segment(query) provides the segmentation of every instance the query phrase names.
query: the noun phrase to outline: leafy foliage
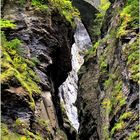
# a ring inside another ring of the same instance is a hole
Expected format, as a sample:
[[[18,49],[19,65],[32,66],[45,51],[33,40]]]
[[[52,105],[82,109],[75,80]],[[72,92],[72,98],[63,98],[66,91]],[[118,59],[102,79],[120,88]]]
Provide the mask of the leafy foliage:
[[[120,14],[121,20],[121,24],[119,28],[117,33],[117,37],[120,38],[128,33],[129,29],[132,28],[138,28],[139,24],[138,26],[139,22],[139,9],[137,8],[139,8],[138,4],[139,6],[138,0],[132,0],[134,1],[128,0],[127,5],[126,3],[125,9],[124,7]]]
[[[108,8],[109,8],[110,4],[109,0],[101,0],[101,4],[99,6],[99,10],[104,13],[105,13]]]

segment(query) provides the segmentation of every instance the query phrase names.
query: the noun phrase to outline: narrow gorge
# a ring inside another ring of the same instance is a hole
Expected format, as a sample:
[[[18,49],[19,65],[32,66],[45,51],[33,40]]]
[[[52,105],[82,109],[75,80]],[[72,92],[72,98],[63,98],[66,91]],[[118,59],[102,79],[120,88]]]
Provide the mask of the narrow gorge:
[[[0,22],[1,32],[1,123],[1,139],[4,140],[139,140],[139,47],[139,5],[138,0],[59,0],[1,0],[1,18]]]

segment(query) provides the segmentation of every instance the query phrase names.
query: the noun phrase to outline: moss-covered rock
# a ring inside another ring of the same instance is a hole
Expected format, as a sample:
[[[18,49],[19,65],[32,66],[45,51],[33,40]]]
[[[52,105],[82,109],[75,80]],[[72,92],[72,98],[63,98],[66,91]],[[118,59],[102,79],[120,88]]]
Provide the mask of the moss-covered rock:
[[[79,137],[80,140],[88,138],[89,139],[129,139],[137,139],[138,135],[134,127],[138,125],[138,78],[139,74],[138,69],[138,25],[138,16],[137,11],[138,5],[138,1],[123,1],[117,0],[111,4],[105,15],[102,25],[101,32],[101,37],[89,51],[85,59],[85,63],[83,66],[85,71],[80,73],[79,90],[77,104],[80,122]],[[132,6],[135,10],[131,10]],[[133,15],[135,12],[135,16]]]

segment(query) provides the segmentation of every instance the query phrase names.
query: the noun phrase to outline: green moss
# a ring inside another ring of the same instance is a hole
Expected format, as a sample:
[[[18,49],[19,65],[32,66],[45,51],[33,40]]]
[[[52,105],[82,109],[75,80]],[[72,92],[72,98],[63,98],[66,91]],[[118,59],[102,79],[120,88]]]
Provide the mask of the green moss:
[[[104,16],[104,14],[102,13],[98,13],[97,12],[96,17],[93,21],[93,23],[91,27],[91,36],[95,38],[93,38],[95,43],[96,40],[97,41],[101,33],[101,29]]]
[[[61,110],[64,115],[66,112],[65,107],[63,102],[61,102],[60,105]]]
[[[57,129],[57,137],[60,139],[68,140],[66,135],[61,129]]]
[[[24,133],[24,138],[23,136],[20,138],[27,140],[33,139],[36,140],[42,140],[42,138],[39,134],[35,133],[35,134],[32,132],[28,130],[28,126],[27,125],[29,124],[24,124],[26,123],[22,120],[18,118],[15,122],[13,126],[15,130],[16,131],[20,130],[22,133],[23,135]],[[47,122],[45,121],[41,121],[40,119],[40,124],[38,124],[43,126],[46,127],[46,131],[48,131],[47,128],[46,124],[47,126]]]
[[[101,4],[99,5],[99,9],[103,12],[105,13],[108,8],[109,8],[110,4],[109,0],[101,0]]]
[[[109,115],[112,109],[112,103],[110,99],[109,98],[105,98],[102,102],[102,106],[105,110],[105,112]]]
[[[125,119],[127,119],[131,117],[132,117],[133,113],[129,111],[130,112],[126,112],[121,115],[119,119],[121,121]]]
[[[134,80],[136,82],[138,82],[139,78],[139,52],[138,48],[139,44],[138,37],[137,38],[131,45],[127,44],[129,45],[124,49],[124,54],[125,54],[127,58],[127,62],[126,64],[128,69],[131,74],[130,76],[131,76],[130,78]]]
[[[58,9],[59,13],[65,17],[67,21],[69,21],[70,22],[73,27],[74,25],[74,19],[75,17],[79,18],[80,13],[79,12],[76,8],[74,8],[71,1],[69,0],[49,0],[49,3],[52,5],[49,7],[56,9]]]
[[[111,87],[112,81],[113,83],[112,78],[107,78],[109,79],[105,81],[104,84],[105,89],[108,89],[109,87],[110,85]]]
[[[30,59],[35,65],[40,64],[40,60],[36,57],[33,57]]]
[[[27,123],[23,120],[19,118],[17,119],[16,120],[13,125],[14,130],[15,132],[19,132],[19,130],[21,134],[24,134],[24,130],[28,128],[29,127]]]
[[[7,127],[4,123],[1,123],[1,130],[2,136],[8,135],[9,131]]]
[[[37,83],[39,80],[35,73],[26,62],[26,59],[20,55],[17,48],[20,46],[21,42],[17,39],[15,39],[11,41],[7,41],[3,33],[2,35],[2,54],[2,58],[1,69],[2,67],[1,73],[2,71],[1,76],[0,78],[2,83],[3,83],[15,77],[16,79],[21,85],[29,94],[28,94],[30,98],[29,102],[30,102],[31,107],[33,110],[35,103],[34,105],[34,100],[32,96],[33,94],[37,94],[40,93],[40,89]]]
[[[139,14],[138,10],[139,12],[139,8],[138,4],[139,6],[138,0],[132,0],[134,1],[128,0],[126,5],[125,8],[124,7],[120,14],[121,20],[121,24],[118,29],[117,34],[117,38],[120,38],[128,33],[129,30],[127,29],[128,27],[131,28],[129,27],[134,28],[138,28],[139,20]]]
[[[47,132],[51,132],[50,131],[49,127],[50,123],[48,120],[38,119],[37,120],[38,124],[42,127],[45,128]]]
[[[105,139],[106,140],[111,140],[110,135],[109,137],[108,125],[104,125],[106,126],[103,126],[103,136]]]
[[[39,11],[47,12],[49,8],[44,0],[32,0],[31,3],[35,8],[36,6],[36,10],[41,10]]]
[[[91,47],[93,48],[90,48],[86,54],[87,56],[88,57],[92,55],[92,56],[96,55],[97,48],[99,47],[100,42],[98,41]]]
[[[128,138],[126,139],[131,140],[137,140],[139,137],[139,131],[140,125],[136,126],[135,125],[135,130],[129,134]]]
[[[12,22],[14,21],[4,19],[0,19],[0,29],[3,28],[15,28],[17,26]]]
[[[122,108],[120,107],[126,104],[126,100],[122,92],[122,81],[118,81],[120,80],[115,78],[117,77],[114,76],[114,74],[109,74],[109,78],[104,82],[104,86],[107,93],[108,91],[108,97],[105,98],[102,102],[102,106],[104,109],[106,114],[108,114],[108,116],[112,115],[114,113],[114,109],[115,109],[115,113],[118,109]],[[116,81],[115,83],[114,78]]]
[[[133,131],[128,138],[128,140],[137,140],[139,136],[139,133],[135,131]]]
[[[27,0],[19,0],[19,3],[22,8],[25,4],[27,2],[25,1]]]
[[[13,132],[9,130],[6,124],[2,123],[1,124],[1,138],[4,140],[22,140],[23,136]]]
[[[101,4],[96,8],[98,8],[100,12],[96,14],[96,18],[94,20],[93,18],[93,23],[91,29],[91,35],[93,38],[93,42],[95,42],[99,39],[101,32],[102,23],[107,9],[109,8],[110,4],[111,3],[107,0],[101,0]]]
[[[116,132],[117,132],[125,128],[126,124],[122,121],[117,123],[116,123],[114,127],[113,127],[111,131],[111,135],[112,135]]]
[[[107,68],[107,63],[106,60],[107,62],[106,57],[104,54],[104,56],[102,55],[99,59],[99,67],[101,71]]]
[[[38,135],[33,133],[28,130],[25,129],[24,132],[27,138],[27,140],[30,139],[28,140],[32,139],[37,140],[43,140],[41,139],[43,138]]]

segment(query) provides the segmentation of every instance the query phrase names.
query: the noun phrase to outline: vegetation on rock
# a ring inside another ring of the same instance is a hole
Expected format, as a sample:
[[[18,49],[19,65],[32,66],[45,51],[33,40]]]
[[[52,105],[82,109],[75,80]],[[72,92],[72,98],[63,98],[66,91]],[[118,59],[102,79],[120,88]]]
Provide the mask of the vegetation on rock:
[[[138,28],[138,0],[133,1],[129,0],[125,3],[124,7],[118,6],[120,3],[115,2],[114,7],[113,13],[111,13],[110,8],[108,11],[112,19],[109,19],[112,21],[105,21],[110,24],[107,31],[106,35],[101,39],[101,34],[100,30],[102,25],[106,13],[101,13],[97,14],[97,20],[101,24],[97,24],[94,29],[93,27],[93,32],[98,33],[93,35],[98,36],[92,48],[87,52],[86,57],[86,64],[90,58],[96,58],[95,63],[96,61],[99,71],[99,82],[98,86],[101,87],[101,96],[102,98],[100,107],[103,119],[103,126],[102,130],[103,134],[103,139],[112,139],[116,138],[119,134],[127,129],[130,124],[131,120],[137,120],[139,115],[136,115],[132,109],[128,109],[128,102],[131,91],[129,92],[129,89],[126,84],[124,73],[127,75],[129,80],[134,82],[137,86],[139,78],[139,63],[138,40],[139,36],[137,32]],[[135,129],[131,134],[127,135],[128,139],[134,139],[138,138],[138,134]],[[103,5],[103,7],[109,7],[104,5]],[[102,14],[102,16],[98,15]],[[96,24],[97,23],[95,19]],[[107,19],[107,14],[106,17]]]
[[[58,9],[59,13],[65,17],[67,21],[69,21],[73,26],[74,24],[74,18],[79,18],[80,13],[79,12],[76,8],[74,8],[71,1],[69,0],[49,0],[50,5],[51,3],[51,8]]]
[[[32,96],[34,94],[38,94],[40,93],[40,89],[38,85],[36,84],[39,82],[38,77],[37,77],[35,72],[31,69],[36,65],[33,62],[28,59],[23,57],[21,54],[22,53],[23,53],[23,49],[22,52],[20,47],[21,47],[22,43],[19,39],[16,38],[12,40],[8,41],[5,36],[3,31],[2,33],[1,31],[1,45],[2,45],[1,49],[2,53],[1,57],[1,75],[0,80],[1,78],[1,83],[7,82],[15,78],[19,84],[20,87],[20,85],[30,94],[28,94],[30,98],[29,103],[30,103],[30,107],[33,109],[35,105],[34,102],[34,100]],[[11,27],[15,27],[15,25],[9,21],[7,20],[6,19],[6,24],[3,24],[3,28]]]

